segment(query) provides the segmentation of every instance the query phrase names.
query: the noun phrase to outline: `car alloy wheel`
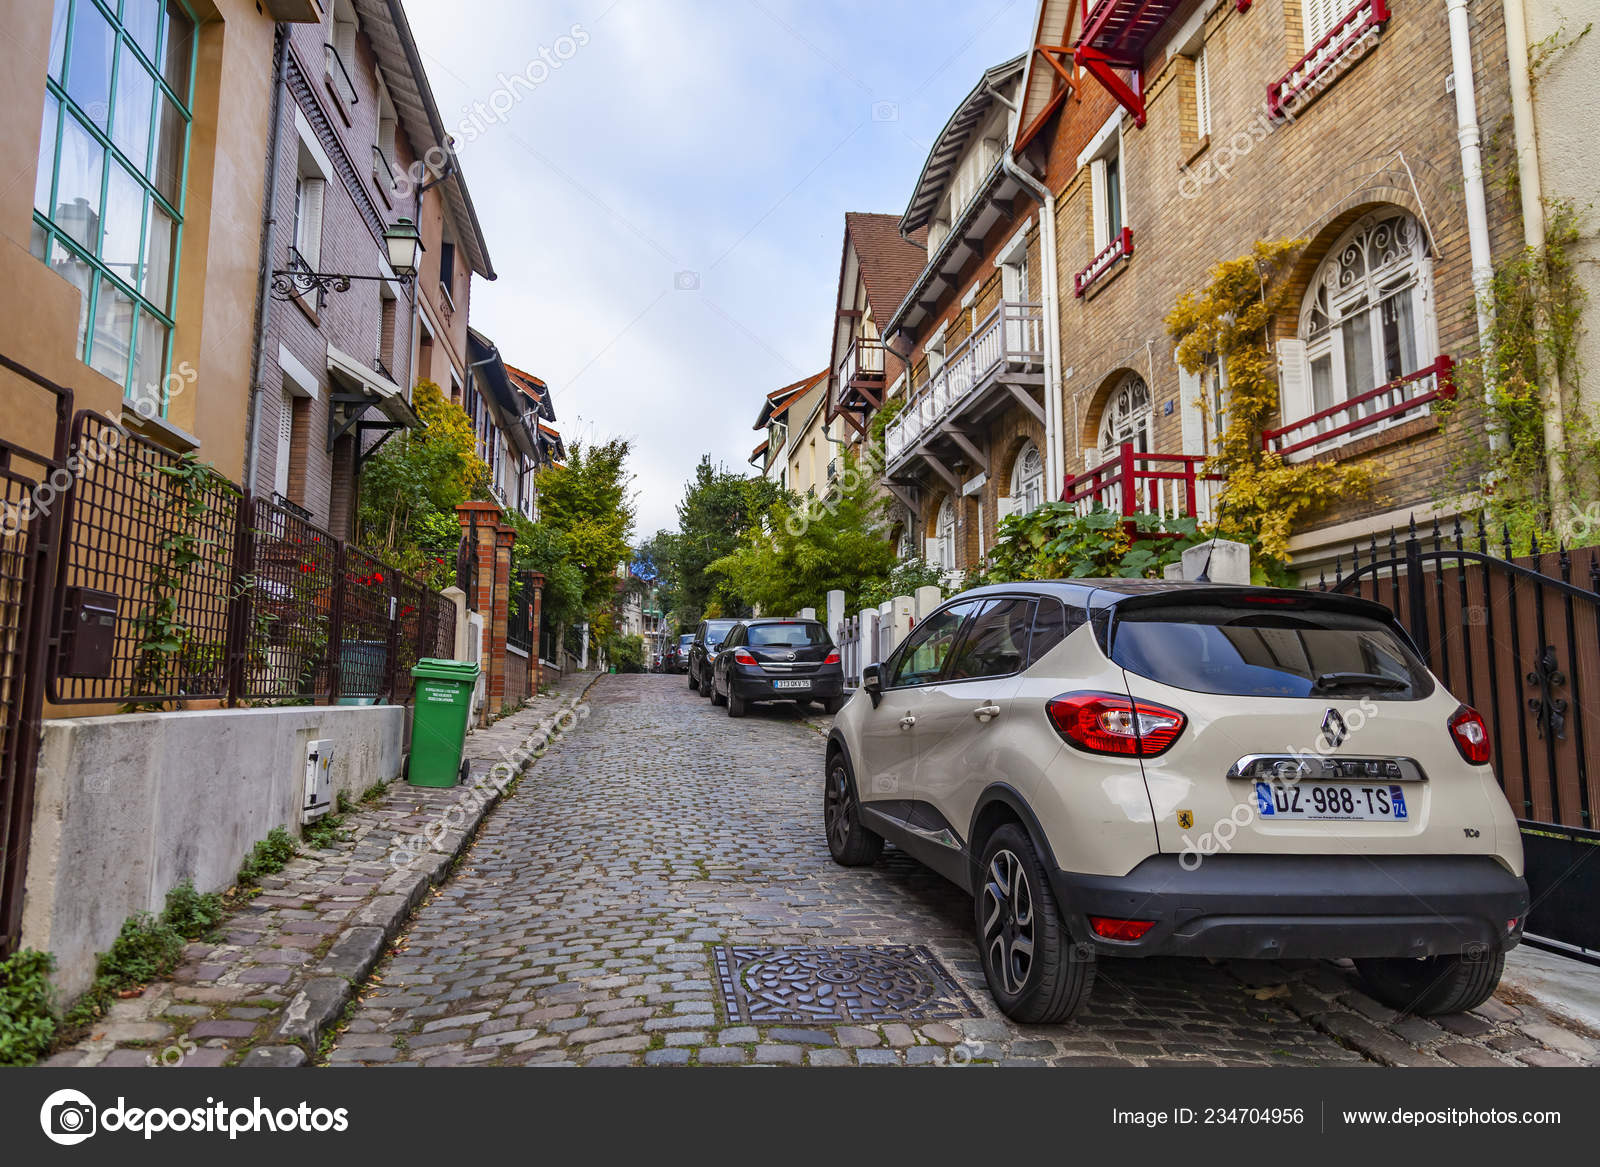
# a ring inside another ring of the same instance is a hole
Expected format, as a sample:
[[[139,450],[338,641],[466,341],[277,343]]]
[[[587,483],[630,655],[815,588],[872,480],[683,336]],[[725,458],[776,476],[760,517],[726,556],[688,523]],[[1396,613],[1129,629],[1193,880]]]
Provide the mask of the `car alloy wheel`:
[[[884,839],[863,826],[860,821],[858,803],[847,764],[842,753],[835,753],[830,757],[825,782],[824,815],[825,831],[830,852],[835,862],[843,866],[863,866],[873,864],[880,856]]]
[[[998,977],[1007,993],[1018,996],[1022,993],[1033,970],[1034,952],[1034,910],[1033,897],[1021,859],[1010,850],[1003,849],[994,854],[986,872],[982,890],[983,942],[987,961]]]

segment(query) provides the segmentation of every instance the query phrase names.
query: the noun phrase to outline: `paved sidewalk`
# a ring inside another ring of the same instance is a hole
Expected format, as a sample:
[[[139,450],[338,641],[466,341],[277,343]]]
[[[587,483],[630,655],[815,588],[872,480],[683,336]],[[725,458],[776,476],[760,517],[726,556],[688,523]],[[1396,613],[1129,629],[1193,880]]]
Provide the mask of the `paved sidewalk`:
[[[466,750],[475,784],[491,801],[465,797],[466,788],[435,790],[393,782],[373,805],[359,805],[344,817],[346,840],[322,851],[305,850],[280,873],[260,879],[261,892],[225,921],[217,943],[191,943],[172,980],[148,986],[141,996],[120,1001],[78,1041],[43,1063],[60,1066],[230,1065],[289,1066],[304,1064],[316,1055],[321,1040],[418,902],[444,877],[500,793],[490,776],[491,767],[510,753],[524,766],[546,742],[542,729],[558,710],[577,701],[597,674],[568,674],[521,710],[468,735]]]
[[[1217,964],[1177,958],[1102,962],[1090,1005],[1073,1025],[1021,1028],[1001,1017],[988,995],[973,947],[970,898],[891,848],[872,868],[844,869],[831,862],[822,833],[821,737],[793,709],[759,709],[735,721],[669,676],[604,677],[590,694],[591,717],[554,747],[528,782],[490,818],[449,882],[425,903],[370,983],[327,1057],[335,1065],[957,1065],[978,1062],[1023,1065],[1579,1065],[1600,1060],[1598,1045],[1525,1000],[1495,999],[1473,1013],[1429,1020],[1397,1016],[1360,992],[1350,969],[1326,962]],[[954,980],[938,988],[938,1009],[903,1018],[772,1020],[778,1012],[818,1014],[828,984],[846,984],[888,948],[900,962],[876,982],[902,1001],[921,991],[915,966],[924,949]]]

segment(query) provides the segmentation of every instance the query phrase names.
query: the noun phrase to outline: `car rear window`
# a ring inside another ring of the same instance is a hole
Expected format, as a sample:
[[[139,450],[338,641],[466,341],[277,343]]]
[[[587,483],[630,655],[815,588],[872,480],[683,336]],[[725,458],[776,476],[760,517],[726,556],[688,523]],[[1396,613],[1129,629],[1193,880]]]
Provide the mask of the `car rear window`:
[[[707,622],[706,631],[706,641],[710,643],[719,643],[725,638],[727,634],[738,622],[737,620],[716,620]]]
[[[1379,700],[1413,700],[1429,696],[1434,685],[1425,666],[1397,633],[1384,622],[1358,614],[1318,609],[1271,610],[1249,605],[1212,604],[1157,607],[1116,612],[1111,631],[1111,659],[1129,671],[1162,683],[1197,692],[1245,696],[1318,698],[1369,697]]]
[[[760,624],[747,626],[747,643],[752,647],[813,647],[826,645],[830,643],[827,633],[820,623],[795,622],[782,624]]]

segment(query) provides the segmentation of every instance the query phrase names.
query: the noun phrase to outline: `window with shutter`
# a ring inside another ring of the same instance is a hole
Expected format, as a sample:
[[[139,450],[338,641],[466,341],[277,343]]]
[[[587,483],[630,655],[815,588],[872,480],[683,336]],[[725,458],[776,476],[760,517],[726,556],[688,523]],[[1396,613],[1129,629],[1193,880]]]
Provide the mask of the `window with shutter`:
[[[319,269],[322,231],[325,182],[319,177],[301,177],[297,189],[295,239],[296,250],[313,269]]]
[[[1350,0],[1304,0],[1303,13],[1305,48],[1308,51],[1332,29],[1342,15],[1349,11],[1351,6]]]
[[[280,497],[287,498],[289,488],[290,462],[293,434],[293,397],[288,390],[283,390],[280,399],[279,430],[275,461],[274,491]]]
[[[1205,138],[1210,135],[1212,122],[1209,86],[1208,52],[1202,47],[1194,61],[1194,80],[1198,137]]]

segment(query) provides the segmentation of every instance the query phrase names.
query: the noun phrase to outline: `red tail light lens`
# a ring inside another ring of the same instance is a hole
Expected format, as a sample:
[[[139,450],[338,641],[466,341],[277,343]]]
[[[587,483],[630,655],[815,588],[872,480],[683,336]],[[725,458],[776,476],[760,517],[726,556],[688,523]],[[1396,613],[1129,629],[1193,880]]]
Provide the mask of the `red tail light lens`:
[[[826,665],[831,664],[841,664],[841,654],[836,650],[832,650],[826,657],[822,663]]]
[[[743,648],[736,648],[733,653],[733,657],[736,662],[743,665],[757,666],[759,663],[753,655]]]
[[[1047,712],[1056,731],[1070,744],[1092,753],[1147,757],[1159,755],[1169,748],[1181,733],[1186,723],[1186,717],[1179,711],[1147,701],[1138,701],[1108,693],[1074,693],[1056,697],[1047,703]]]
[[[1131,920],[1090,916],[1089,921],[1094,932],[1101,937],[1114,940],[1133,941],[1140,939],[1153,927],[1155,921]]]
[[[1487,727],[1479,712],[1463,704],[1449,719],[1447,723],[1450,735],[1459,753],[1469,764],[1480,765],[1488,763],[1491,757],[1491,746]]]

